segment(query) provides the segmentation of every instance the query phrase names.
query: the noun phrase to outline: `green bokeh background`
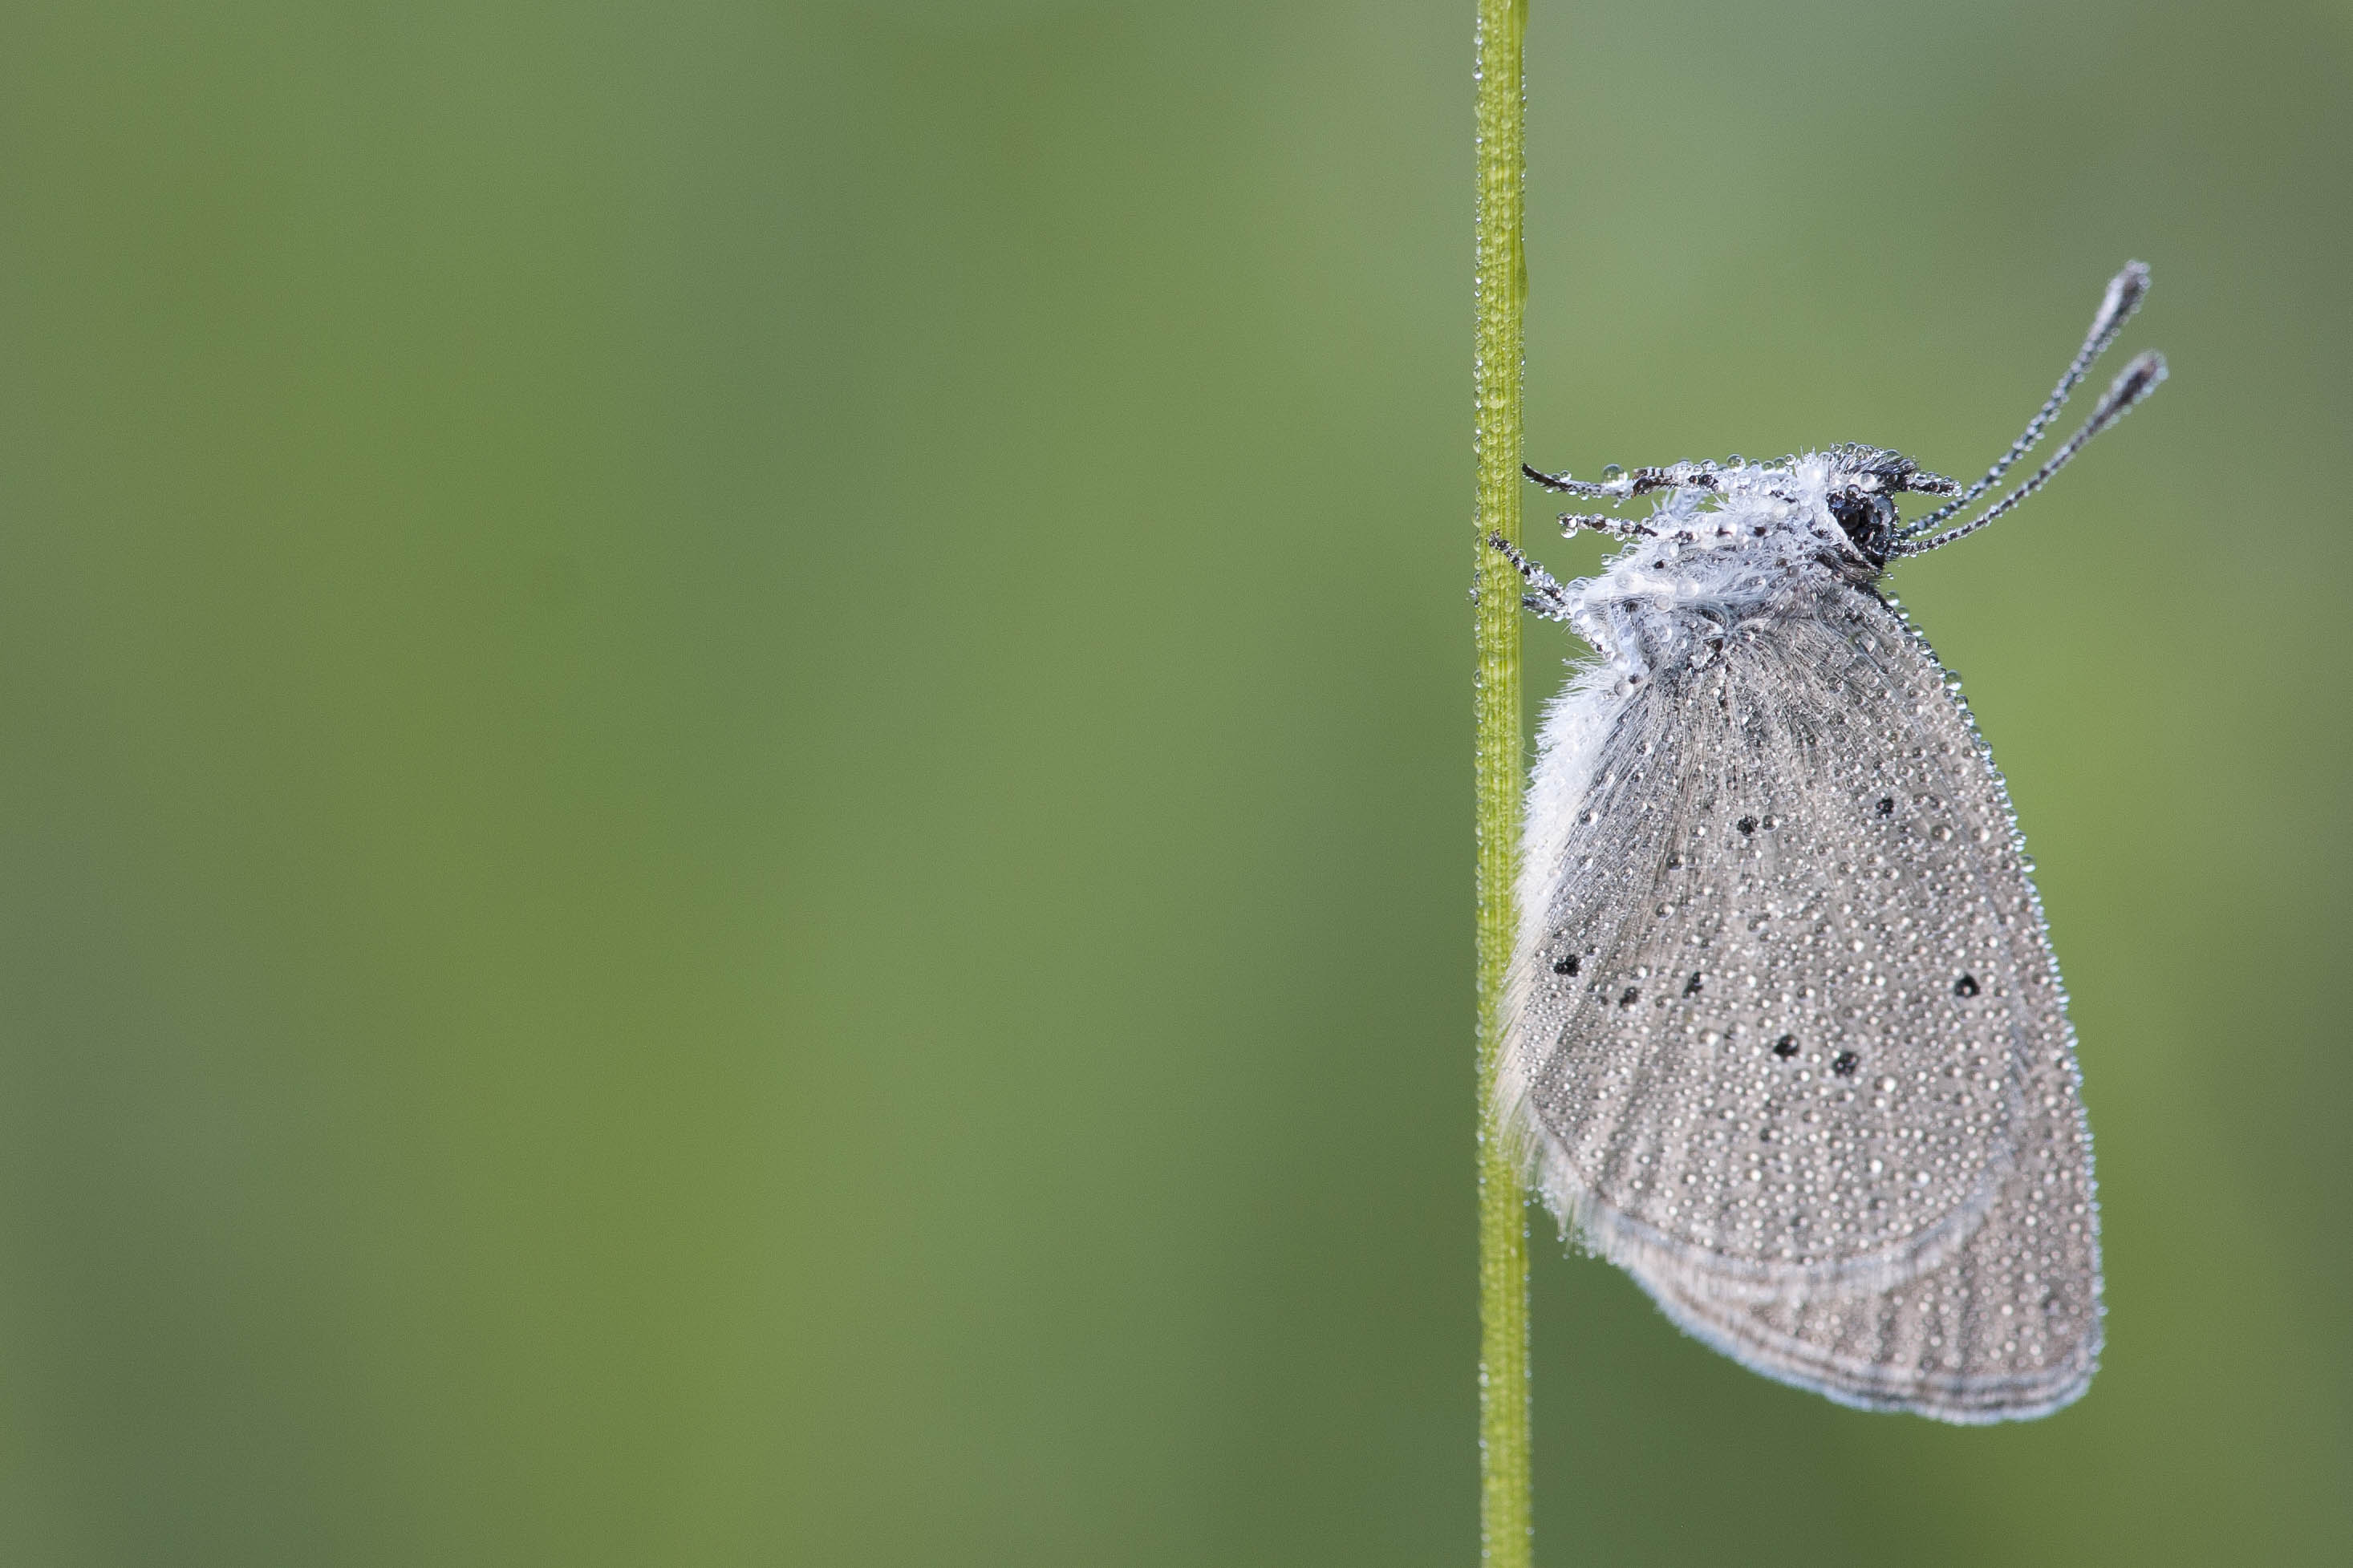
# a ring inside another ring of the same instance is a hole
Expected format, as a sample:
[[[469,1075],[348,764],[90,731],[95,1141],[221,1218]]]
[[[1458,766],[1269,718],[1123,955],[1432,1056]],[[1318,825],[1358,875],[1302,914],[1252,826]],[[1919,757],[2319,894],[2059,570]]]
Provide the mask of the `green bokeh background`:
[[[1431,1564],[1474,1553],[1470,990],[1470,4],[275,5],[216,1],[0,11],[0,1562],[30,1564]],[[2353,1557],[2347,729],[2353,10],[2342,4],[1535,5],[1530,33],[1530,456],[1577,468],[1870,440],[1966,473],[2015,432],[2127,256],[2158,278],[2126,348],[2164,347],[2174,381],[2033,508],[1895,583],[1973,696],[2024,818],[2076,1006],[2105,1201],[2110,1351],[2089,1398],[2037,1426],[1971,1432],[1843,1410],[1754,1377],[1678,1336],[1620,1274],[1540,1238],[1535,1274],[1539,1559],[1546,1563],[2322,1563]],[[1567,645],[1530,628],[1532,705]],[[1530,531],[1559,570],[1600,554]]]

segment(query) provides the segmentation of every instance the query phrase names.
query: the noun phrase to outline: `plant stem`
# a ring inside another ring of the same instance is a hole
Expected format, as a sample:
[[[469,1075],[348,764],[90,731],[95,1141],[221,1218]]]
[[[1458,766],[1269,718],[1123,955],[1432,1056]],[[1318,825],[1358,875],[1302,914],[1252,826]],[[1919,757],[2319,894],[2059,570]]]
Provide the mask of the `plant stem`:
[[[1481,1353],[1480,1389],[1482,1559],[1493,1568],[1530,1568],[1532,1554],[1526,1222],[1519,1175],[1493,1117],[1493,1097],[1505,977],[1515,933],[1514,893],[1518,850],[1523,741],[1521,712],[1521,582],[1508,561],[1485,542],[1492,534],[1520,543],[1525,267],[1523,242],[1525,141],[1524,44],[1527,0],[1477,0],[1474,398],[1476,470],[1475,768]]]

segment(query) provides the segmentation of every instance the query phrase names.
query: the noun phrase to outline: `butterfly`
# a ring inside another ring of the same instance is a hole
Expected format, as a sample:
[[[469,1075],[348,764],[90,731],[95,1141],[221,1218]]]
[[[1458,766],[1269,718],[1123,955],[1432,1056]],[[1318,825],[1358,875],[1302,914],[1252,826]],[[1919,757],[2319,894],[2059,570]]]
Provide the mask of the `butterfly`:
[[[1525,607],[1573,629],[1595,650],[1548,708],[1526,796],[1514,946],[1493,1095],[1531,1185],[1589,1247],[1626,1268],[1677,1325],[1746,1366],[1844,1404],[1971,1424],[2041,1416],[2083,1394],[2102,1345],[2102,1283],[2091,1141],[2062,983],[2004,784],[1957,687],[1883,585],[1889,565],[1962,539],[2017,506],[2165,379],[2161,356],[2133,359],[2077,432],[2022,483],[1967,521],[1953,521],[2026,456],[2146,294],[2148,269],[2134,262],[2111,282],[2084,347],[2018,442],[1967,489],[1883,447],[1846,445],[1770,461],[1685,462],[1583,481],[1526,468],[1546,489],[1614,504],[1655,496],[1651,515],[1568,514],[1563,528],[1606,532],[1624,545],[1595,577],[1563,584],[1496,537],[1526,580]],[[1911,493],[1944,501],[1907,524],[1896,500]]]

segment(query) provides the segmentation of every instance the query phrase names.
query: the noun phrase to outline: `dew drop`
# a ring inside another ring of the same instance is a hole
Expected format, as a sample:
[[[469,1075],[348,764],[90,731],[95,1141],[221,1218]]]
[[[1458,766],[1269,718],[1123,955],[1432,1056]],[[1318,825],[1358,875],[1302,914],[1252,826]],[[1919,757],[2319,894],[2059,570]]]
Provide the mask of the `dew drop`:
[[[1831,1065],[1833,1072],[1841,1077],[1853,1076],[1859,1066],[1859,1056],[1851,1050],[1840,1052],[1834,1058]]]
[[[1561,956],[1554,962],[1553,970],[1555,973],[1570,976],[1577,975],[1581,967],[1581,962],[1578,955],[1571,953]]]
[[[1978,994],[1980,991],[1979,984],[1972,975],[1965,973],[1954,984],[1954,994],[1962,997],[1973,997]]]
[[[1775,1055],[1784,1059],[1791,1058],[1797,1054],[1799,1047],[1794,1035],[1784,1035],[1775,1044],[1772,1048]]]
[[[1752,816],[1742,816],[1735,825],[1737,830],[1745,836],[1753,835],[1758,826],[1757,819]]]

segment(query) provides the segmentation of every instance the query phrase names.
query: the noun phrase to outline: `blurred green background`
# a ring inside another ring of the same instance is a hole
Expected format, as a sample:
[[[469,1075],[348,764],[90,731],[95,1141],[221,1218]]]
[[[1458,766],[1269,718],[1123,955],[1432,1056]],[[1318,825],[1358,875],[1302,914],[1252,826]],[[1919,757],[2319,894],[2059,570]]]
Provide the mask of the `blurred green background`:
[[[0,1562],[30,1564],[1431,1564],[1474,1553],[1469,815],[1470,4],[211,4],[6,5],[0,26]],[[1679,1336],[1617,1272],[1540,1238],[1535,1276],[1539,1559],[1566,1563],[2325,1563],[2353,1556],[2347,731],[2353,10],[2341,4],[1535,4],[1530,34],[1530,456],[1575,468],[1868,440],[1967,474],[2005,445],[2066,360],[2113,270],[2138,255],[2158,283],[2125,348],[2164,347],[2174,382],[2031,509],[1895,582],[1971,693],[2025,818],[2082,1032],[2108,1240],[2108,1365],[2084,1403],[2034,1426],[1968,1431],[1847,1411],[1756,1378]],[[1532,496],[1531,537],[1556,569],[1589,569],[1599,543],[1552,539]],[[1531,627],[1531,704],[1557,683],[1558,631]]]

